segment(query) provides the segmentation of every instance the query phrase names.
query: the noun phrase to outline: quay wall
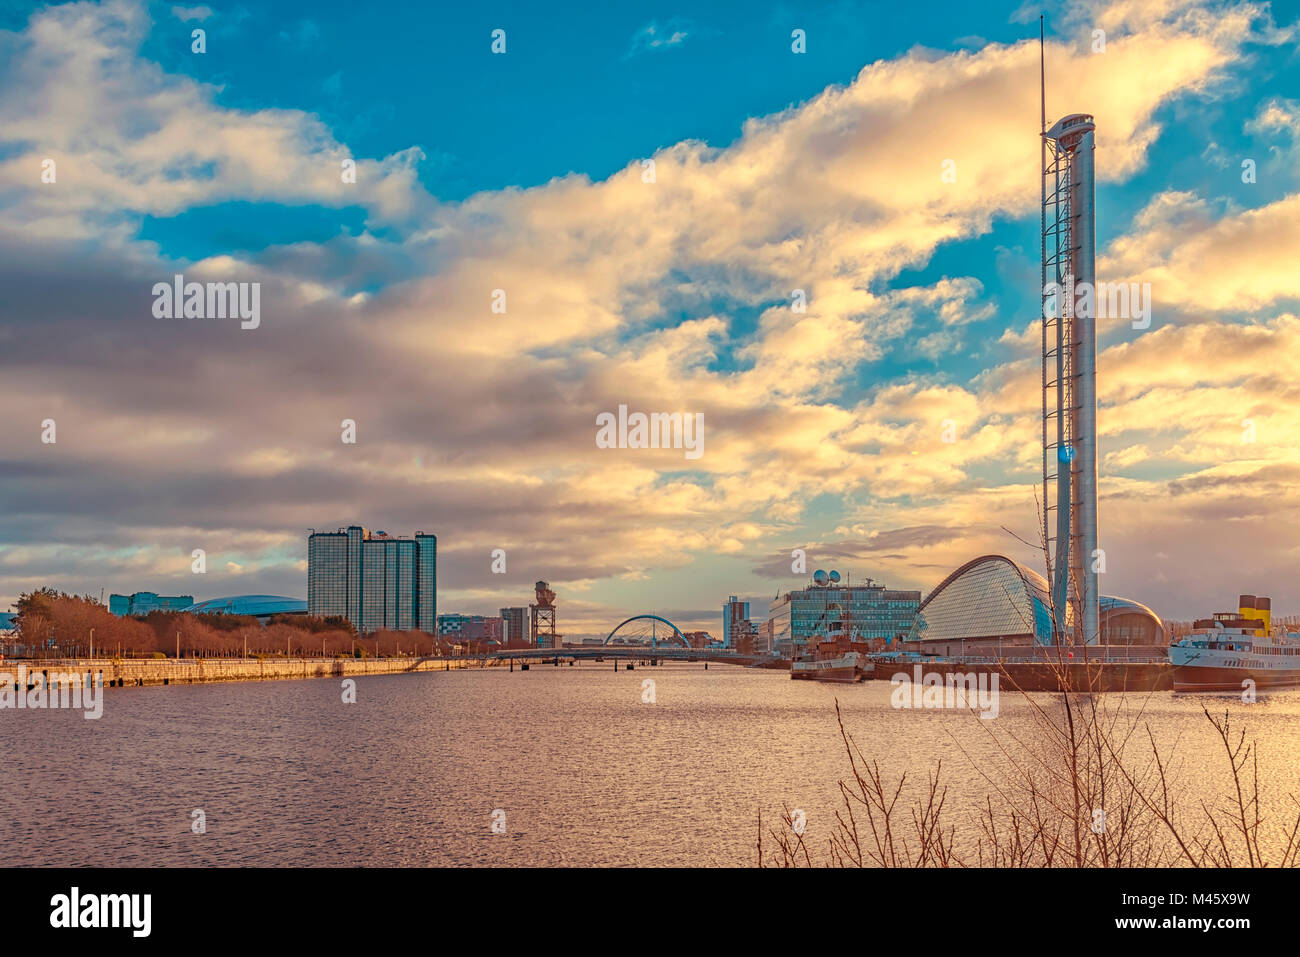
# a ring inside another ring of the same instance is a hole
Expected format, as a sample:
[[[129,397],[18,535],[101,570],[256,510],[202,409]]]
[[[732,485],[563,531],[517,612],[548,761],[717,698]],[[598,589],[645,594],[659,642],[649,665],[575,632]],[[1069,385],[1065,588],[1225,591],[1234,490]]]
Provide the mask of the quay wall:
[[[26,665],[28,676],[35,672],[95,674],[102,673],[105,687],[123,687],[216,682],[358,677],[371,675],[428,672],[481,666],[476,659],[448,661],[410,658],[355,659],[351,658],[262,658],[107,659],[0,660],[0,675],[8,674],[16,684],[19,665]]]

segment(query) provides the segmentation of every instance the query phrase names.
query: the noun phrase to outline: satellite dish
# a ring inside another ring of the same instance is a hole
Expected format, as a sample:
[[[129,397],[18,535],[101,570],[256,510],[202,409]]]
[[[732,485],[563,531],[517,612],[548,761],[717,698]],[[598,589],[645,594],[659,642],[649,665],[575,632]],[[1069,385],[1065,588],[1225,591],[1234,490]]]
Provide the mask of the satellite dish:
[[[826,585],[828,578],[827,572],[823,570],[819,569],[815,571],[813,578],[815,583],[820,586]]]
[[[832,583],[838,583],[841,579],[840,573],[834,569],[829,572],[829,578]]]

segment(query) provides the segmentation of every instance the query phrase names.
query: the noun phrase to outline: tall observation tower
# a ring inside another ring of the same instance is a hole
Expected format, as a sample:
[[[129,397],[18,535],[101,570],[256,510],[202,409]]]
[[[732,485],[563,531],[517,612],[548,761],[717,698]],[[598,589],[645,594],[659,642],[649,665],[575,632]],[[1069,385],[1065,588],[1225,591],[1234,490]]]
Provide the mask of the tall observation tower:
[[[1095,308],[1076,310],[1076,287],[1086,282],[1095,291],[1095,124],[1091,114],[1068,114],[1047,130],[1044,110],[1042,140],[1042,347],[1043,527],[1047,544],[1059,636],[1070,635],[1076,643],[1097,643],[1099,634],[1096,427],[1096,345]]]

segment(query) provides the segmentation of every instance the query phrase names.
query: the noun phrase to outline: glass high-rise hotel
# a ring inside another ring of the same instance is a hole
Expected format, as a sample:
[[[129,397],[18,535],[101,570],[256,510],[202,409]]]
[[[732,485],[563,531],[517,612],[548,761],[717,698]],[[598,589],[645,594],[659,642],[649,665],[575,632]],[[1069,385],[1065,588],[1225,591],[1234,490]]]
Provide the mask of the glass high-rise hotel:
[[[381,531],[373,534],[361,526],[351,526],[334,532],[312,532],[308,540],[308,614],[314,616],[339,616],[347,618],[362,634],[378,630],[421,630],[431,635],[436,633],[436,535],[417,532],[413,538],[392,537]]]

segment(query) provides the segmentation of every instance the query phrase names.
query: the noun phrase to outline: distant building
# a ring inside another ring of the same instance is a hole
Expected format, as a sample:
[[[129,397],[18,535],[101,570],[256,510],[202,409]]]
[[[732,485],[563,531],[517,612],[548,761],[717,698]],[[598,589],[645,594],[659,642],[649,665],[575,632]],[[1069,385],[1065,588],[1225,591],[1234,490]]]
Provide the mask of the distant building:
[[[392,537],[382,531],[374,533],[360,526],[351,526],[334,532],[312,532],[308,540],[308,614],[319,617],[339,616],[347,619],[362,633],[384,630],[419,630],[434,635],[437,625],[436,602],[437,536],[417,531],[414,538]]]
[[[1099,622],[1103,644],[1156,646],[1166,644],[1168,637],[1167,630],[1161,618],[1149,607],[1132,599],[1104,595],[1099,597]]]
[[[440,636],[457,637],[461,634],[465,623],[471,620],[472,616],[457,614],[444,614],[437,616],[436,634]]]
[[[769,651],[787,656],[799,653],[829,631],[832,624],[843,621],[845,634],[854,636],[857,641],[892,646],[910,633],[921,598],[920,591],[892,590],[868,578],[861,584],[840,584],[834,571],[828,579],[825,572],[818,572],[825,584],[815,582],[804,588],[779,595],[770,606],[763,642],[769,644]]]
[[[530,619],[529,608],[524,606],[500,608],[500,615],[506,625],[506,632],[502,641],[510,648],[521,648],[528,647],[530,643],[529,627]]]
[[[183,611],[194,614],[224,614],[253,617],[264,623],[270,618],[277,615],[307,615],[307,601],[279,596],[261,595],[242,595],[210,599],[188,606]]]
[[[737,596],[729,596],[723,607],[723,646],[731,648],[738,647],[738,639],[743,635],[749,635],[753,633],[752,624],[750,620],[750,603],[746,601],[740,601]]]
[[[181,611],[194,604],[194,596],[163,596],[150,592],[138,592],[128,596],[110,594],[109,609],[112,614],[122,617],[127,616],[142,616],[156,610],[169,611]]]
[[[438,616],[437,632],[439,636],[461,641],[482,641],[489,640],[502,641],[505,621],[502,617],[492,617],[473,615],[447,614]]]
[[[691,648],[705,648],[715,643],[709,632],[705,631],[693,631],[691,632],[684,632],[683,636],[686,640]]]

